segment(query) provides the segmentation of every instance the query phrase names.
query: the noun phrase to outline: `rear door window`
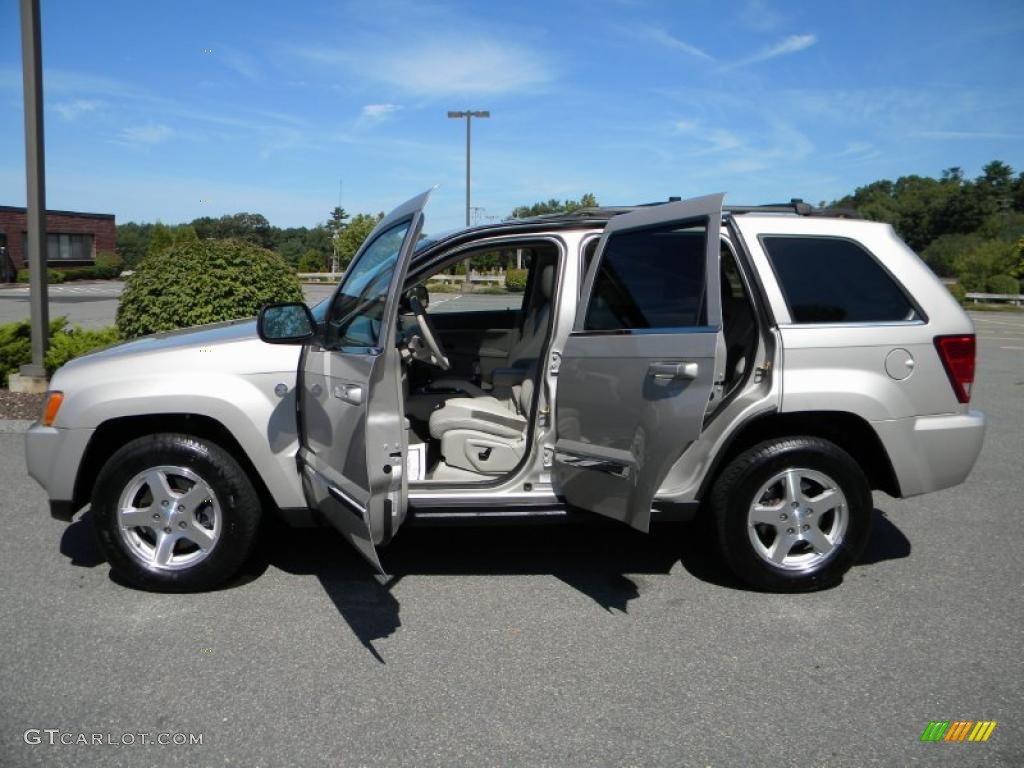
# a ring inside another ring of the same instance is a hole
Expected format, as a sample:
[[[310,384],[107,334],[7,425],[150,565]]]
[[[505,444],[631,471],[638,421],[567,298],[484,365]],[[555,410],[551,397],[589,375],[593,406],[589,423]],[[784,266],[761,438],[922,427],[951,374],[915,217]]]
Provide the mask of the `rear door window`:
[[[838,238],[806,236],[766,236],[762,236],[762,243],[777,277],[794,323],[852,323],[909,321],[919,319],[915,308],[899,285],[868,251],[854,241]]]
[[[671,226],[616,233],[607,242],[595,277],[583,330],[598,331],[683,328],[704,325],[705,252],[706,226]]]

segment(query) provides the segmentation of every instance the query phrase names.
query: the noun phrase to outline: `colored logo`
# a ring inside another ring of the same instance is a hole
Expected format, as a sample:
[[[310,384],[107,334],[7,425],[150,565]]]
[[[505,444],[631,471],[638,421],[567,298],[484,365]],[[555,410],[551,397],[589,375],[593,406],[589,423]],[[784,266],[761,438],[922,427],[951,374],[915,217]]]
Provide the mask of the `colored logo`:
[[[978,742],[988,741],[998,721],[930,721],[921,736],[920,740],[935,742],[939,741],[954,742],[961,742],[965,741]]]

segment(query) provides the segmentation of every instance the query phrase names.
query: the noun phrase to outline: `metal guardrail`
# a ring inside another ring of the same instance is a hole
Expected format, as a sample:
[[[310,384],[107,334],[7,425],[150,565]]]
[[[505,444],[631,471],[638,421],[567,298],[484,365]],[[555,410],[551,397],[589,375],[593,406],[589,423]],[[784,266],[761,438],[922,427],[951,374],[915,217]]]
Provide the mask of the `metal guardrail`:
[[[980,293],[972,292],[965,294],[965,298],[975,303],[981,301],[994,303],[1007,302],[1020,307],[1024,301],[1024,294],[1006,294]]]

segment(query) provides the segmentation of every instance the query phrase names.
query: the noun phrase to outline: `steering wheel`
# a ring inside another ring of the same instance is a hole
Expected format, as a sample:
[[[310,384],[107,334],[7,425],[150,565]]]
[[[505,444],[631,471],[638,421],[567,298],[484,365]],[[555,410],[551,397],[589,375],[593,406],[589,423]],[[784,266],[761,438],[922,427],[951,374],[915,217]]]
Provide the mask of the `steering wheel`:
[[[424,305],[416,295],[408,295],[408,303],[415,316],[421,337],[429,349],[436,364],[444,371],[450,370],[451,364],[434,330]]]

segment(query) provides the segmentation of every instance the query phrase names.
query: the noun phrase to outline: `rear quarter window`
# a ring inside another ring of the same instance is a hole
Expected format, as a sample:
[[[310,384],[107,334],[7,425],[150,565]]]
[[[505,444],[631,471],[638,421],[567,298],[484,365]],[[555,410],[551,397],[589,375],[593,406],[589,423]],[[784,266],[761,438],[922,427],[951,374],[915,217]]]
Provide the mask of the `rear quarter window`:
[[[916,309],[902,289],[870,253],[855,241],[838,238],[805,236],[775,236],[765,235],[761,240],[778,280],[794,323],[851,323],[908,321],[918,319]]]

